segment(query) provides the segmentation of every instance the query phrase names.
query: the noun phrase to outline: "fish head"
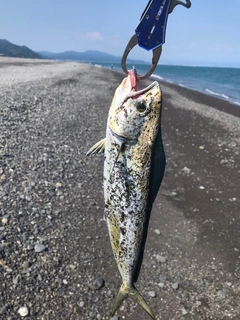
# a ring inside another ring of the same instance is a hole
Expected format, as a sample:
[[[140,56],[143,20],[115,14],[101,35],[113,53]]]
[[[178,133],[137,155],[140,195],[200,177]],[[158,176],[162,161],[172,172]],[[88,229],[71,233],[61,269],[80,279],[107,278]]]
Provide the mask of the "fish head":
[[[131,81],[125,81],[124,83],[125,78],[122,83],[117,89],[110,109],[108,125],[111,131],[116,135],[125,140],[137,140],[143,131],[143,129],[146,133],[148,126],[150,129],[159,125],[160,112],[161,106],[161,94],[160,87],[157,81],[155,81],[147,87],[141,90],[136,90],[137,86],[133,88],[131,85]],[[125,83],[127,83],[127,91],[126,88]]]

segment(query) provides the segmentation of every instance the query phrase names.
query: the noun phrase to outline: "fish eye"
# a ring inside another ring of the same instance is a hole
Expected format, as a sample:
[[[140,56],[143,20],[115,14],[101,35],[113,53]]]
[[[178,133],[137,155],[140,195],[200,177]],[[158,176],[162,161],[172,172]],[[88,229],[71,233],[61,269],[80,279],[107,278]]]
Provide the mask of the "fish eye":
[[[146,110],[146,106],[144,102],[141,102],[137,105],[136,109],[137,107],[138,112],[142,113]]]

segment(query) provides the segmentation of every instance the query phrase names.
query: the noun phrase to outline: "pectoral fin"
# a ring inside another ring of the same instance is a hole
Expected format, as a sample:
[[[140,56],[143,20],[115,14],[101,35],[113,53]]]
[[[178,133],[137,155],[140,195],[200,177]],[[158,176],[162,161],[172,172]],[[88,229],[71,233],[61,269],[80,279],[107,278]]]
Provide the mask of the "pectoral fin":
[[[105,142],[106,138],[105,138],[101,140],[100,141],[93,145],[87,153],[86,155],[89,156],[87,155],[91,155],[99,153],[104,153],[105,149]]]

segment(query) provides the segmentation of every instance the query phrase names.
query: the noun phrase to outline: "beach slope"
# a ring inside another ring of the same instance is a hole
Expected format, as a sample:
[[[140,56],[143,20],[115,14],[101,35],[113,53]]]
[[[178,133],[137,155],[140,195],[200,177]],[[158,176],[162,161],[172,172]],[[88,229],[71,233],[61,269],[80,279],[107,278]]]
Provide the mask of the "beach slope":
[[[19,319],[19,311],[28,313],[28,319],[50,320],[110,319],[110,311],[121,281],[113,256],[103,215],[104,206],[102,185],[103,177],[103,155],[85,157],[86,153],[92,145],[104,137],[108,110],[116,88],[124,77],[123,73],[80,63],[4,58],[0,57],[0,260],[0,319]],[[218,99],[166,83],[160,83],[163,96],[162,131],[167,161],[164,179],[152,211],[143,265],[137,285],[156,315],[157,319],[185,319],[204,320],[239,319],[240,271],[240,196],[239,192],[240,170],[239,150],[240,140],[240,108]],[[142,320],[147,318],[145,312],[129,299],[118,312],[120,319]],[[145,80],[141,86],[149,84],[151,80]],[[103,278],[106,284],[101,288]]]

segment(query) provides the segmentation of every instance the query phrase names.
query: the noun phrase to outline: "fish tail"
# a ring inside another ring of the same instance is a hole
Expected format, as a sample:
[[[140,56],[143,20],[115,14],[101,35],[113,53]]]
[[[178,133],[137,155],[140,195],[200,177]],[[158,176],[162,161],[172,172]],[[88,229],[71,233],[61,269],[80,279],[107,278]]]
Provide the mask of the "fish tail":
[[[112,310],[112,316],[113,316],[124,300],[128,297],[132,298],[134,300],[150,315],[152,319],[156,319],[151,309],[144,300],[143,298],[135,287],[134,285],[130,285],[122,284],[120,288],[114,303]]]

